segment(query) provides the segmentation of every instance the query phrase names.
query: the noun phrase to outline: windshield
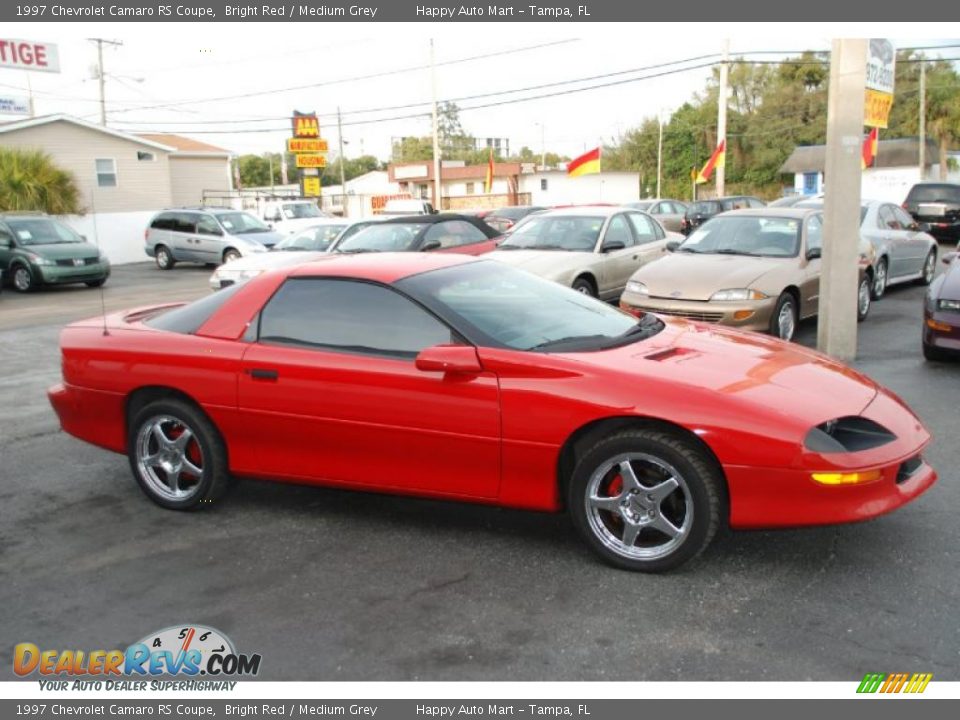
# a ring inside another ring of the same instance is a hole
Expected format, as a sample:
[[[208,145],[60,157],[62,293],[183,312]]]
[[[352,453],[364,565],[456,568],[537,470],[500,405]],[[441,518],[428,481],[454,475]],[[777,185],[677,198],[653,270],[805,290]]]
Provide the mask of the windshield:
[[[594,250],[605,218],[597,216],[556,215],[552,216],[531,215],[522,223],[517,225],[507,240],[499,246],[499,250],[529,249],[540,250],[582,251],[590,252]]]
[[[335,251],[345,253],[407,251],[413,249],[419,232],[426,226],[422,223],[383,223],[369,226],[339,244]]]
[[[236,235],[250,233],[269,232],[270,230],[266,225],[255,217],[245,212],[234,212],[230,213],[217,213],[216,217],[225,230],[230,234]]]
[[[749,216],[718,216],[705,223],[688,237],[678,248],[679,252],[726,254],[771,257],[791,257],[797,255],[799,246],[800,220],[793,218]]]
[[[273,251],[322,251],[328,249],[331,244],[346,227],[346,223],[317,226],[300,232],[282,240],[274,246]]]
[[[314,203],[291,203],[282,205],[283,215],[285,219],[317,218],[324,216]]]
[[[693,203],[687,209],[687,215],[710,215],[720,213],[720,204],[715,201],[702,201]]]
[[[23,246],[56,244],[79,243],[84,242],[83,238],[71,228],[64,224],[48,218],[39,217],[27,219],[8,219],[7,223],[13,232],[19,244]]]
[[[939,202],[960,203],[960,185],[954,185],[944,184],[942,185],[917,185],[912,188],[908,196],[909,201],[915,202],[932,203]]]
[[[529,273],[492,261],[478,261],[419,274],[400,281],[397,287],[415,298],[479,345],[543,352],[573,352],[606,349],[642,340],[659,332],[665,326],[654,315],[644,315],[641,321],[605,303]]]

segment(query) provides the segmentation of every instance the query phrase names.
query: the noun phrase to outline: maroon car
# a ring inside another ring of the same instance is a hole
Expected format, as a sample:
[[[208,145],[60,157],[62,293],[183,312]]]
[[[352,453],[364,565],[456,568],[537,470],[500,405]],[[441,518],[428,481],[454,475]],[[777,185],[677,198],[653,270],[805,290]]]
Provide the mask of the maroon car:
[[[932,282],[927,293],[924,309],[924,321],[922,341],[924,357],[928,360],[942,360],[952,355],[960,358],[960,253],[952,252],[944,255],[943,262],[949,265],[948,270]]]

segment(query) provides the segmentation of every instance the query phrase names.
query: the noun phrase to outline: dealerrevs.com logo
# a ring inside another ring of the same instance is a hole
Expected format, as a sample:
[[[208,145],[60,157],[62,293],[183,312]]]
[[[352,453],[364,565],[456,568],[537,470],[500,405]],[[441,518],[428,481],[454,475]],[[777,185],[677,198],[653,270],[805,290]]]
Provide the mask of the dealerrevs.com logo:
[[[923,693],[933,677],[933,673],[893,673],[889,674],[877,673],[867,673],[864,677],[857,689],[856,693],[870,693],[893,694],[899,693],[914,694]]]
[[[257,675],[260,668],[261,654],[238,654],[230,638],[214,628],[198,625],[170,626],[147,636],[123,650],[117,649],[109,650],[41,649],[35,644],[27,642],[15,645],[13,668],[17,676],[26,677],[36,673],[44,679],[58,678],[98,680],[102,679],[171,676],[195,679],[199,676],[218,679]]]

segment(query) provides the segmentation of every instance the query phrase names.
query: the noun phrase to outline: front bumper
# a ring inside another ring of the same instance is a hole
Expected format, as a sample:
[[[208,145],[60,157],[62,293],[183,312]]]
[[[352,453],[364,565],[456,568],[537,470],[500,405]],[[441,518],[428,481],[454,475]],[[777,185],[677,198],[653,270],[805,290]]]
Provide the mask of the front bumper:
[[[95,264],[76,266],[61,266],[57,265],[49,266],[32,265],[31,269],[35,277],[39,278],[43,284],[54,285],[97,281],[106,279],[110,276],[111,268],[109,263],[100,262]]]
[[[924,314],[923,343],[928,346],[948,351],[960,353],[960,314],[953,312],[931,312],[927,307]],[[933,329],[928,321],[932,320],[938,327]],[[941,329],[944,324],[951,327],[949,331]]]
[[[776,298],[768,298],[764,300],[735,302],[718,302],[683,300],[675,300],[645,296],[624,292],[620,300],[620,308],[635,315],[641,312],[647,312],[699,321],[764,332],[768,331],[770,319],[776,304]]]

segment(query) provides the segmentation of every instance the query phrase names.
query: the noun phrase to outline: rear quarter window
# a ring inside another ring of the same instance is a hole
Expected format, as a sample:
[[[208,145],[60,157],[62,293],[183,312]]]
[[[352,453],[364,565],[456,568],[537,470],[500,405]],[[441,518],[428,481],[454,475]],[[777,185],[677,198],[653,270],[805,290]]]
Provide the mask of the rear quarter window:
[[[219,310],[238,290],[243,285],[233,285],[185,305],[166,311],[147,320],[144,324],[155,329],[184,334],[195,334],[215,312]]]
[[[173,215],[168,213],[164,213],[155,217],[151,223],[150,227],[153,229],[164,230],[169,230],[173,229],[175,220]]]

